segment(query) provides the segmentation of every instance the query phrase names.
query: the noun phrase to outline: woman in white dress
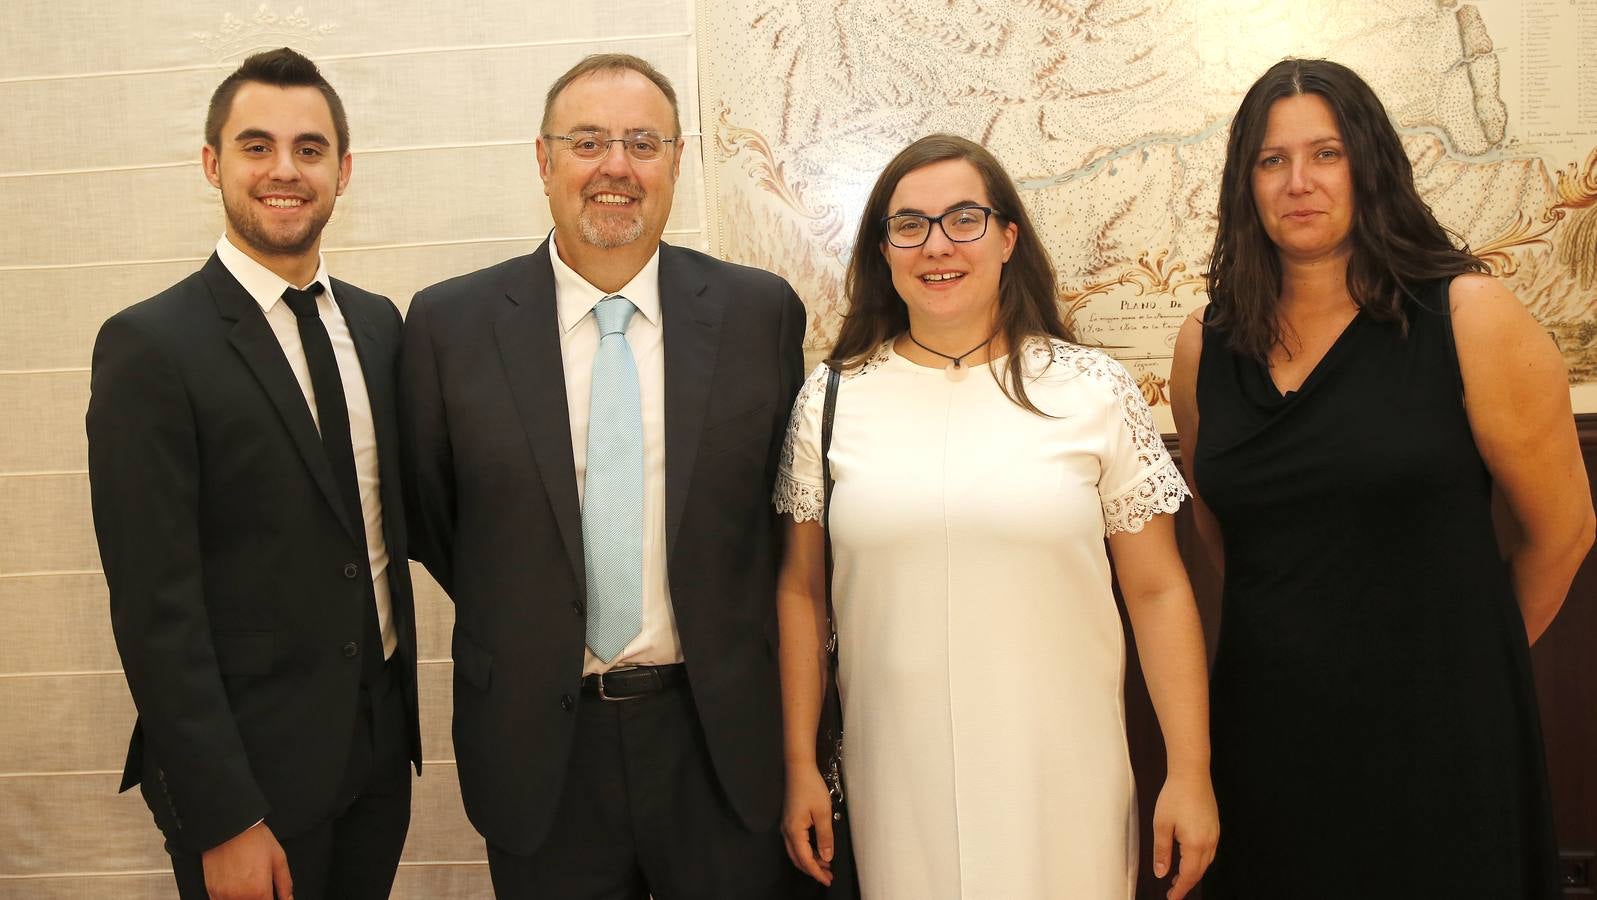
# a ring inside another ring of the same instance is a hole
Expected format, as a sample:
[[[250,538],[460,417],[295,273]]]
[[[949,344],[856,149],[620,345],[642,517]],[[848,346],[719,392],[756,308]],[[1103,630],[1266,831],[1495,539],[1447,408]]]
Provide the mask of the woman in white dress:
[[[1125,736],[1122,691],[1125,651],[1104,545],[1107,538],[1166,745],[1169,767],[1154,819],[1154,872],[1175,874],[1169,897],[1184,897],[1212,859],[1219,829],[1210,782],[1204,645],[1191,591],[1179,557],[1171,517],[1188,493],[1137,386],[1117,361],[1075,343],[1058,310],[1052,267],[1009,176],[986,149],[962,138],[934,134],[910,145],[889,163],[871,192],[846,280],[849,311],[830,362],[842,371],[831,447],[833,583],[845,731],[844,782],[864,900],[1107,900],[1133,897],[1137,870],[1136,807]],[[796,401],[774,498],[788,531],[778,599],[788,784],[782,828],[793,863],[822,883],[831,883],[830,799],[816,762],[816,731],[826,675],[820,418],[828,368],[823,364],[809,378]]]

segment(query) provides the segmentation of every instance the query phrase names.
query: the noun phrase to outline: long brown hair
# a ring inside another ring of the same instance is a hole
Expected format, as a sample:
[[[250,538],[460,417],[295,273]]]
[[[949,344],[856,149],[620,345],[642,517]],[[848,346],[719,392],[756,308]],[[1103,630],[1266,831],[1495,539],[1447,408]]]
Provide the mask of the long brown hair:
[[[1374,319],[1407,325],[1403,310],[1410,283],[1488,269],[1484,262],[1464,248],[1457,247],[1415,189],[1411,165],[1387,113],[1372,89],[1353,70],[1329,60],[1288,58],[1272,66],[1246,93],[1232,122],[1220,190],[1217,231],[1206,279],[1210,303],[1205,321],[1222,329],[1232,350],[1264,360],[1282,336],[1275,308],[1281,289],[1282,270],[1278,252],[1260,222],[1252,185],[1253,163],[1262,144],[1271,107],[1279,99],[1311,93],[1324,99],[1333,111],[1351,170],[1354,194],[1346,284],[1353,301]]]
[[[860,223],[845,278],[844,291],[848,310],[827,365],[844,370],[861,365],[886,341],[908,330],[907,308],[892,284],[891,272],[882,250],[886,241],[883,222],[893,192],[904,176],[927,165],[950,160],[966,160],[980,175],[996,216],[1017,226],[1016,243],[1000,274],[997,331],[1009,353],[1000,387],[1013,403],[1043,416],[1026,395],[1023,344],[1030,337],[1052,337],[1074,342],[1074,334],[1059,312],[1054,269],[1012,181],[997,159],[980,144],[951,134],[932,134],[914,141],[888,163],[872,188]]]

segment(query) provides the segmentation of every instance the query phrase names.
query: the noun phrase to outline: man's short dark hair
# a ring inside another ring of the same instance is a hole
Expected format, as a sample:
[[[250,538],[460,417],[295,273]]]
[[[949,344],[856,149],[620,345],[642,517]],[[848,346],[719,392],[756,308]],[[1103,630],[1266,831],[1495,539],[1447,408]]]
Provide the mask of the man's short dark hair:
[[[540,133],[547,132],[550,126],[550,112],[557,96],[573,82],[588,75],[602,72],[616,74],[626,71],[636,72],[651,81],[664,95],[670,104],[674,120],[675,136],[681,134],[681,122],[676,92],[668,78],[647,61],[634,55],[618,53],[590,54],[559,77],[551,86],[547,92]]]
[[[242,64],[217,87],[211,98],[205,124],[205,141],[210,147],[220,151],[221,129],[231,110],[233,100],[239,88],[245,83],[254,82],[281,88],[298,87],[314,87],[322,93],[329,107],[336,135],[338,153],[340,157],[349,147],[348,125],[344,107],[336,92],[311,60],[290,48],[284,47],[255,54],[245,59]]]

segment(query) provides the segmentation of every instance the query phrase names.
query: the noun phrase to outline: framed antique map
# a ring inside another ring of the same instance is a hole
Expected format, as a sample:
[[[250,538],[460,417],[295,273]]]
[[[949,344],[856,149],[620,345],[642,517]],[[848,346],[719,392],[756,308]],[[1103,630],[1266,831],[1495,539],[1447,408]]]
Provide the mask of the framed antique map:
[[[700,0],[698,22],[709,244],[717,255],[777,271],[793,283],[813,314],[807,344],[813,358],[827,350],[839,324],[842,275],[866,193],[886,160],[917,136],[943,130],[979,140],[995,152],[1015,178],[1058,269],[1060,294],[1085,342],[1106,348],[1132,370],[1169,431],[1166,378],[1175,332],[1185,314],[1205,301],[1202,275],[1213,238],[1217,190],[1230,118],[1247,86],[1282,56],[1324,56],[1351,66],[1375,87],[1402,134],[1420,191],[1442,222],[1489,263],[1558,342],[1568,364],[1577,412],[1597,409],[1597,0],[1384,0],[1377,2],[1236,3],[1222,0],[1071,2],[1060,0],[960,0],[911,4],[890,0]]]

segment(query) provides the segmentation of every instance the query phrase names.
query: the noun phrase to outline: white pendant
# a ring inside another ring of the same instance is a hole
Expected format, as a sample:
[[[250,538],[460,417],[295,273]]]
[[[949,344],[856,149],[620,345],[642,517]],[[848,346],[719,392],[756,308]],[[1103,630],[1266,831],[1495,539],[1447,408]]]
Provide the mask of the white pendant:
[[[945,368],[945,375],[948,380],[952,382],[959,382],[964,380],[968,373],[968,367],[963,366],[956,362],[951,362]]]

